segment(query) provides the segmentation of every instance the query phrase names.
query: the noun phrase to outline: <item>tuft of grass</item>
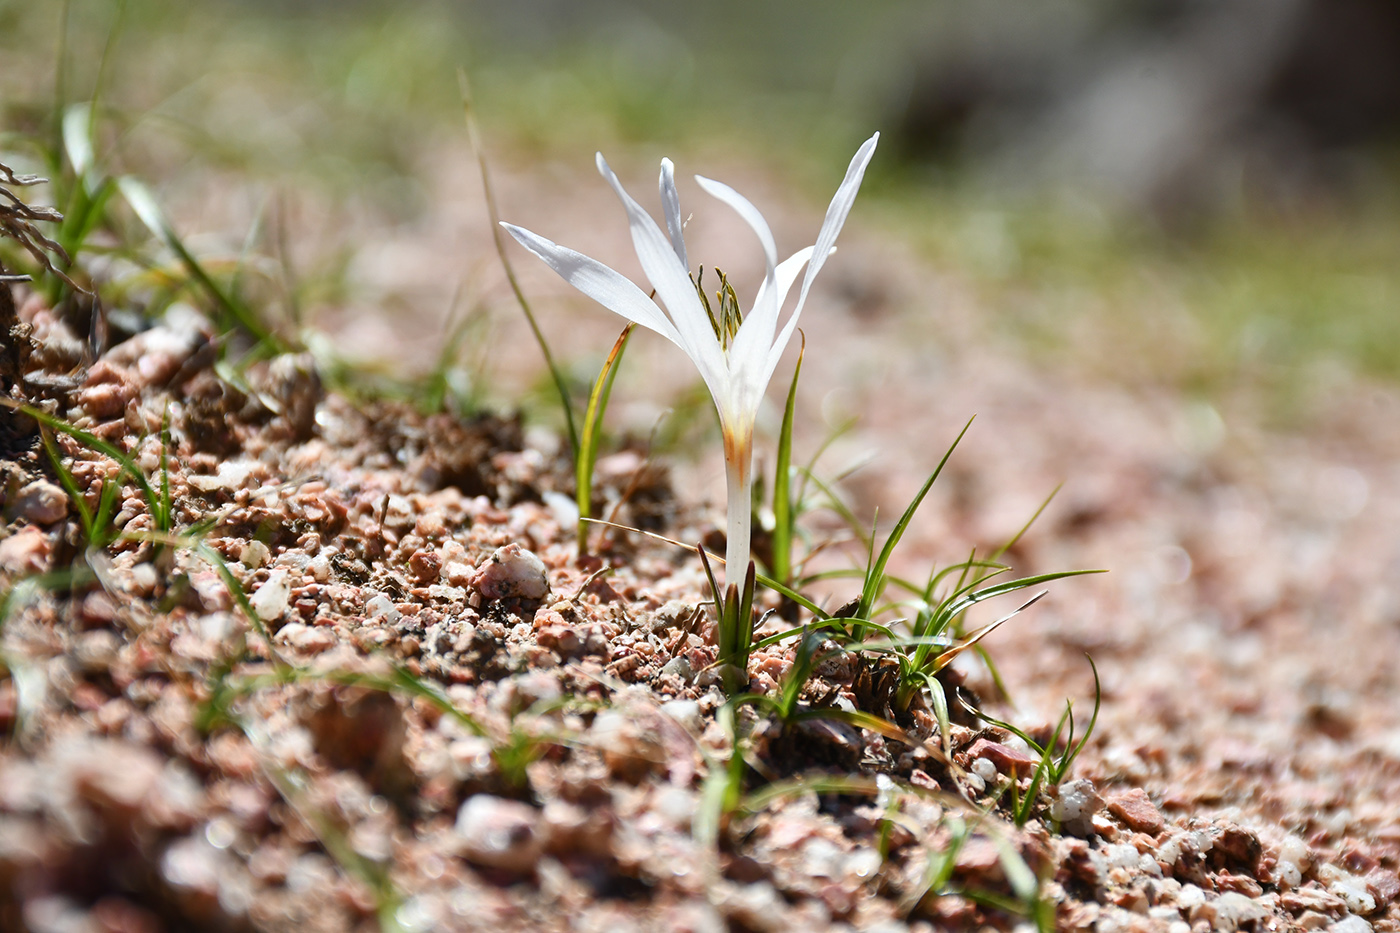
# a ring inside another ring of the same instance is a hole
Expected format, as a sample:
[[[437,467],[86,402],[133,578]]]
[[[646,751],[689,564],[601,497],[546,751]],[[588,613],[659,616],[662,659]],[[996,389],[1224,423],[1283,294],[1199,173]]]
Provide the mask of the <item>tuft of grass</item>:
[[[974,716],[1015,735],[1027,744],[1040,758],[1023,798],[1014,781],[1010,786],[1012,815],[1017,826],[1023,826],[1029,821],[1039,800],[1039,792],[1043,787],[1058,786],[1066,779],[1074,762],[1093,734],[1100,709],[1102,694],[1098,672],[1091,656],[1086,655],[1092,670],[1094,682],[1094,709],[1084,733],[1075,743],[1075,725],[1072,703],[1067,699],[1065,709],[1048,741],[1042,746],[1027,733],[1011,724],[993,718],[980,710],[964,705]],[[1057,751],[1060,747],[1063,735],[1063,751]]]
[[[66,435],[86,447],[110,458],[118,464],[120,477],[125,476],[137,487],[145,501],[157,531],[162,534],[171,531],[172,512],[168,476],[168,460],[163,452],[162,458],[160,488],[153,484],[135,459],[117,446],[39,408],[10,399],[0,398],[0,405],[22,413],[46,428]],[[70,496],[77,488],[70,472],[58,461],[57,466],[61,480],[67,488],[71,483]],[[107,531],[96,524],[96,515],[91,515],[94,533],[102,537]],[[163,440],[168,447],[168,419],[163,428]],[[50,441],[51,456],[57,458]],[[81,501],[82,495],[77,495],[74,500]]]
[[[746,688],[748,683],[747,666],[752,647],[754,598],[757,576],[754,562],[750,559],[742,584],[732,583],[722,590],[712,570],[707,554],[702,547],[696,547],[710,588],[717,615],[717,651],[716,662],[720,668],[727,693],[732,695]]]

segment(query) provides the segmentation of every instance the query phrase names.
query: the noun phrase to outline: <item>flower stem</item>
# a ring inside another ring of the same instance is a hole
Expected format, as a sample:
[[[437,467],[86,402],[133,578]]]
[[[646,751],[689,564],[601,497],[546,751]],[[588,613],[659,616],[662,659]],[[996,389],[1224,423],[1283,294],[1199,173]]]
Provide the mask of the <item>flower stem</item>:
[[[742,586],[750,556],[751,541],[752,499],[751,448],[742,451],[742,456],[734,459],[726,458],[727,488],[727,516],[726,563],[724,577],[726,587],[731,584]]]

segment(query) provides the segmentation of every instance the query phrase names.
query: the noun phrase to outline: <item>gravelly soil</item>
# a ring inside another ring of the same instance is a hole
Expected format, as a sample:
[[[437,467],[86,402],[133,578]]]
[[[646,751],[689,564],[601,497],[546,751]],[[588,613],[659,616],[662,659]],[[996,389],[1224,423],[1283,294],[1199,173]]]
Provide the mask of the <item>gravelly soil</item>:
[[[1400,392],[1343,378],[1324,386],[1292,435],[1264,431],[1246,396],[1210,407],[1164,390],[1124,390],[1039,362],[987,335],[965,290],[868,230],[850,229],[804,319],[808,342],[799,447],[847,411],[862,418],[823,462],[875,456],[843,486],[859,512],[900,510],[968,416],[979,418],[905,540],[897,568],[915,577],[1005,540],[1059,483],[1064,489],[1010,557],[1019,573],[1102,566],[1112,573],[1067,581],[987,641],[1016,703],[1001,701],[985,667],[959,661],[954,676],[996,716],[1041,731],[1072,697],[1081,725],[1092,701],[1087,651],[1103,676],[1099,725],[1071,777],[1021,831],[1005,820],[1008,781],[1028,781],[1024,745],[965,716],[945,748],[926,709],[900,719],[907,743],[830,720],[787,729],[755,722],[747,790],[814,774],[860,778],[846,790],[748,799],[705,842],[703,781],[728,754],[699,565],[686,552],[637,536],[598,534],[598,555],[578,560],[566,507],[571,474],[546,442],[511,419],[427,417],[393,403],[355,403],[323,389],[311,358],[290,355],[256,366],[238,387],[213,372],[212,336],[197,319],[175,317],[85,363],[80,342],[37,299],[19,297],[37,346],[12,392],[127,450],[151,476],[160,473],[162,417],[170,413],[169,475],[177,530],[214,516],[201,538],[223,561],[272,641],[265,642],[210,558],[148,537],[156,525],[139,491],[125,479],[115,522],[128,536],[87,557],[94,578],[14,599],[0,646],[0,928],[45,931],[446,929],[553,930],[1008,929],[1031,922],[1016,913],[1015,867],[1029,865],[1058,928],[1101,930],[1400,930],[1400,710],[1394,661],[1400,641],[1400,473],[1394,432]],[[27,420],[6,416],[3,584],[83,563],[77,517]],[[713,462],[656,464],[625,450],[599,465],[604,503],[622,503],[615,519],[693,542],[715,531]],[[518,220],[611,261],[627,255],[621,221],[598,232],[591,211],[606,199],[582,181],[577,202],[528,197],[518,175],[503,191]],[[616,392],[618,416],[645,431],[653,406],[690,380],[672,353],[637,341]],[[890,715],[876,660],[843,653],[824,666],[805,696]],[[563,292],[535,270],[523,270],[566,346],[607,345],[613,322],[597,309],[555,315]],[[61,433],[55,440],[90,504],[116,464]],[[756,654],[750,687],[773,690],[792,660],[792,642]],[[816,229],[815,213],[790,202],[775,227],[788,247]],[[533,348],[505,324],[496,369],[525,369]],[[415,262],[428,269],[461,245],[427,225]],[[968,835],[935,892],[927,882],[963,827]],[[734,233],[697,224],[696,255]],[[783,200],[774,183],[752,178],[740,190]],[[1000,815],[977,815],[1001,792]]]

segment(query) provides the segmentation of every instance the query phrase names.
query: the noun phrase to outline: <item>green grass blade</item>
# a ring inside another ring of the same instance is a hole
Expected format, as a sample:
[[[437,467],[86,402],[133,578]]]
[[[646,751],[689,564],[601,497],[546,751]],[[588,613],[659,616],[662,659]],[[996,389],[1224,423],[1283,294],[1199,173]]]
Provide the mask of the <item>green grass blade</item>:
[[[804,484],[810,481],[827,499],[827,506],[846,523],[865,549],[872,550],[871,535],[854,513],[831,486],[813,474],[809,468],[803,468]]]
[[[819,618],[825,615],[821,607],[789,586],[763,574],[756,574],[756,581],[762,585],[793,601]]]
[[[160,513],[154,517],[156,530],[162,532],[169,532],[172,528],[173,503],[170,485],[169,462],[170,432],[170,421],[169,404],[167,403],[163,414],[161,430],[160,487]]]
[[[885,569],[895,549],[919,507],[972,423],[970,418],[946,452],[936,468],[911,502],[889,535],[878,557],[868,569],[857,615],[868,618],[883,588]]]
[[[761,812],[777,800],[809,793],[876,796],[880,791],[877,781],[872,777],[861,775],[839,775],[817,774],[801,776],[771,783],[743,797],[740,806],[743,812],[751,814]]]
[[[949,610],[952,615],[957,615],[974,605],[991,598],[1059,579],[1108,572],[1101,569],[1090,569],[1086,570],[1057,571],[1009,581],[976,591],[962,597],[950,606]]]
[[[63,462],[46,426],[41,432],[41,440],[59,481],[78,512],[85,540],[91,546],[104,547],[106,542],[97,542],[95,518],[84,497],[78,488],[71,472]]]
[[[215,281],[177,235],[151,191],[141,182],[132,176],[123,176],[117,180],[118,188],[132,210],[153,235],[175,254],[192,280],[206,293],[226,318],[254,338],[258,345],[270,355],[286,352],[292,347],[261,321],[255,313]]]
[[[0,405],[19,411],[48,427],[72,437],[84,445],[113,459],[139,488],[153,516],[158,513],[160,506],[160,497],[131,456],[114,445],[40,409],[5,398],[0,398]]]
[[[483,187],[493,242],[510,286],[524,314],[545,360],[561,402],[572,454],[576,461],[580,454],[581,439],[575,423],[572,400],[563,374],[556,362],[509,260],[488,165],[475,120],[469,81],[465,69],[458,69],[458,76],[461,96],[469,143],[476,158]]]
[[[1084,733],[1077,745],[1071,746],[1056,767],[1056,783],[1062,781],[1067,774],[1074,761],[1086,745],[1095,730],[1100,709],[1102,696],[1101,684],[1096,665],[1091,656],[1086,653],[1086,657],[1090,663],[1095,685],[1095,701],[1093,713]]]
[[[792,579],[792,553],[796,505],[791,498],[791,470],[792,438],[797,390],[805,349],[805,334],[798,330],[802,341],[786,400],[778,442],[773,492],[773,505],[774,525],[772,533],[772,576],[788,584]]]
[[[575,459],[576,501],[581,519],[591,518],[591,501],[592,477],[597,458],[602,424],[613,383],[624,352],[636,325],[630,322],[621,332],[594,382],[586,408],[580,445]],[[577,527],[577,548],[580,555],[587,553],[588,524],[581,520]]]

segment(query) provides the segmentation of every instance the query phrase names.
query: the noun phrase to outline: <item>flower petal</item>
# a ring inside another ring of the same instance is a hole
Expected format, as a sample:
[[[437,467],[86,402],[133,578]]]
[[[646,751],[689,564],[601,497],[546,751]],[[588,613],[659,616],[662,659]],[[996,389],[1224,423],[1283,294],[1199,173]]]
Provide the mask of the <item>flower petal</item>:
[[[526,248],[543,260],[567,282],[584,294],[616,313],[656,332],[684,349],[675,327],[656,304],[629,279],[590,257],[562,246],[523,228],[502,221],[501,226]]]
[[[866,168],[878,143],[879,133],[875,132],[858,150],[851,162],[844,178],[830,204],[813,250],[796,306],[772,346],[762,372],[762,381],[766,385],[795,329],[813,280],[826,259],[834,250],[835,241],[855,200]]]
[[[733,386],[734,404],[741,408],[756,408],[766,387],[766,381],[759,378],[776,325],[779,308],[776,272],[776,248],[770,228],[755,206],[731,187],[720,182],[697,175],[696,180],[705,191],[734,209],[756,234],[765,253],[765,277],[753,307],[749,311],[733,340],[728,351],[728,360]]]
[[[669,158],[662,158],[659,187],[668,233],[673,247],[684,268],[688,271],[689,265],[683,235],[683,222],[680,214],[678,193],[674,182],[674,166]]]
[[[780,311],[798,274],[810,259],[814,247],[807,247],[779,263],[775,271],[776,287],[776,297],[775,306]],[[755,302],[756,307],[763,304],[769,298],[764,294],[767,283],[765,282]],[[776,314],[773,319],[773,327],[769,329],[765,342],[765,346],[771,346],[774,331],[776,327]]]
[[[858,150],[851,162],[844,178],[830,204],[814,248],[813,258],[808,267],[793,319],[799,314],[804,303],[812,282],[829,254],[855,200],[866,168],[878,143],[879,133],[875,132]]]
[[[758,237],[764,250],[767,265],[771,270],[776,264],[776,248],[770,228],[757,208],[746,198],[726,184],[698,175],[694,179],[705,191],[734,209],[753,230]]]
[[[680,345],[696,364],[708,386],[719,385],[726,371],[724,356],[690,277],[671,244],[650,215],[629,196],[600,153],[596,156],[598,170],[613,188],[627,212],[635,250],[644,272],[670,316],[680,337]]]

